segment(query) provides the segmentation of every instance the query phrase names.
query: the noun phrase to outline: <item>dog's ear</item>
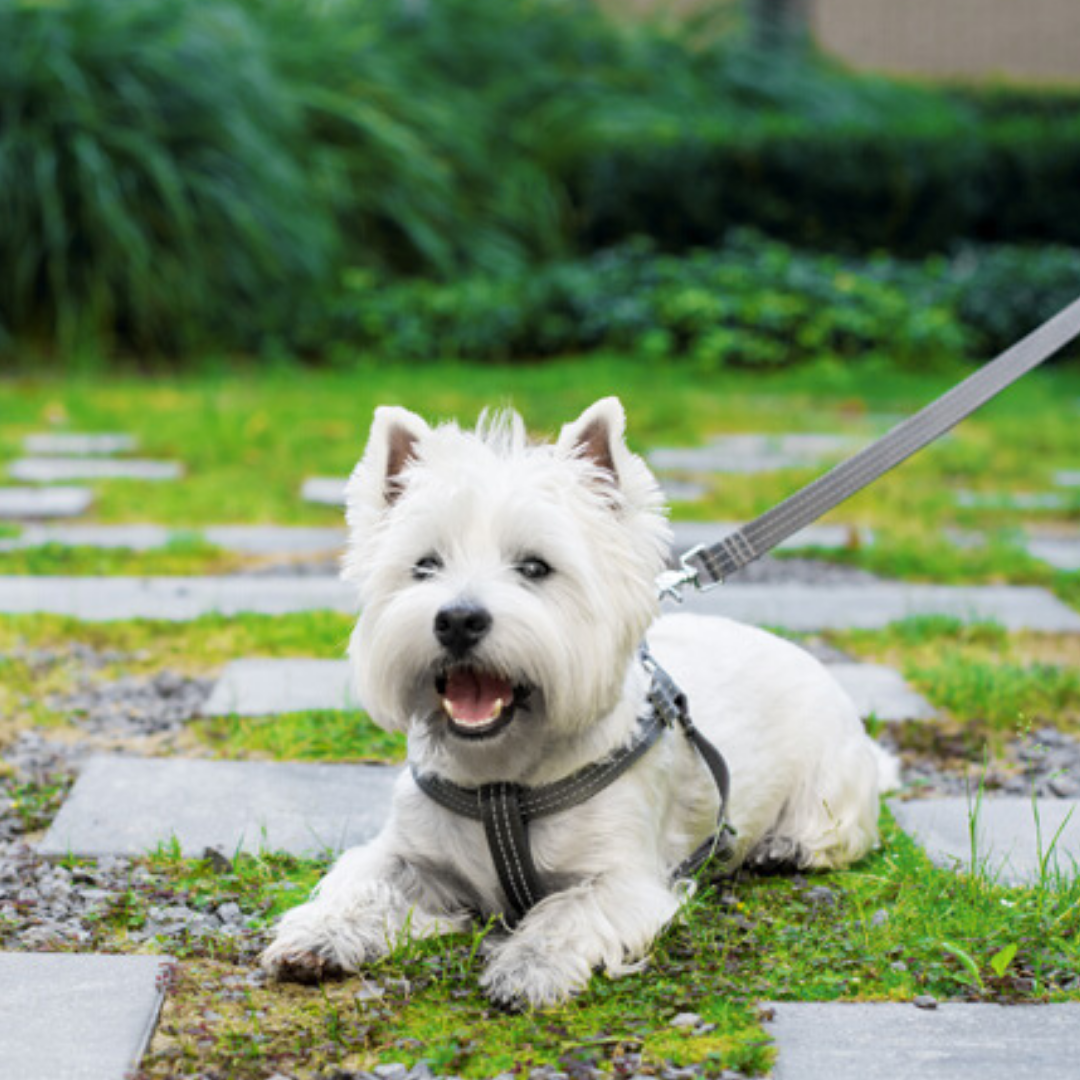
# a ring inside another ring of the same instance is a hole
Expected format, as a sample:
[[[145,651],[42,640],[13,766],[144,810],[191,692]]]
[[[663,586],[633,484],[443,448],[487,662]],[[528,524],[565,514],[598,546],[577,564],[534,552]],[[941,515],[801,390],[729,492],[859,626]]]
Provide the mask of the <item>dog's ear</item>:
[[[556,446],[557,451],[563,455],[580,457],[594,465],[607,482],[617,489],[620,485],[619,461],[628,454],[624,439],[625,425],[625,412],[617,397],[607,397],[591,406],[576,420],[564,426],[560,433]]]
[[[399,407],[381,406],[376,409],[366,449],[354,475],[354,482],[363,488],[366,495],[387,507],[393,504],[404,489],[403,473],[407,466],[418,458],[417,448],[419,443],[431,430],[424,420],[412,412]]]

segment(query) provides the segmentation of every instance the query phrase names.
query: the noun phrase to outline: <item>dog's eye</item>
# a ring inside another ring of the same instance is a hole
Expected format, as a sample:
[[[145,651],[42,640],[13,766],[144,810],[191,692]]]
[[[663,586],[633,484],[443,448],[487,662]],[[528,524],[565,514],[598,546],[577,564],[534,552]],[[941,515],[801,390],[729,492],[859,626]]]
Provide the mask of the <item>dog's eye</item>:
[[[534,557],[529,557],[518,563],[515,568],[520,575],[530,581],[537,581],[548,577],[552,572],[552,568],[541,559]]]
[[[442,560],[437,555],[428,555],[418,561],[412,568],[412,575],[415,580],[425,580],[434,576],[443,566]]]

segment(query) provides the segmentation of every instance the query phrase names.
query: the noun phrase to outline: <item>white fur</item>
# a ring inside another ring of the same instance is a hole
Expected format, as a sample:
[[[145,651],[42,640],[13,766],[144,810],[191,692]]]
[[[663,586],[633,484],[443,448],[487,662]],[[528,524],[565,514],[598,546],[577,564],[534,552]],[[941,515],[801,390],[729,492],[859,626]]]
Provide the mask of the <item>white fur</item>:
[[[630,740],[649,683],[635,656],[646,630],[655,656],[687,694],[695,721],[724,753],[733,775],[729,819],[737,831],[737,860],[826,868],[856,861],[875,844],[879,789],[895,782],[895,762],[869,740],[849,699],[818,662],[794,644],[728,620],[676,614],[657,619],[654,579],[663,567],[671,539],[654,477],[623,441],[624,416],[616,399],[604,399],[566,427],[554,445],[530,445],[515,413],[483,421],[475,434],[447,425],[433,429],[404,409],[380,409],[347,495],[351,542],[344,575],[358,587],[362,610],[349,651],[362,701],[381,726],[408,732],[411,762],[468,787],[500,779],[534,785],[559,779]],[[596,967],[616,975],[633,969],[678,910],[687,889],[671,880],[672,870],[714,830],[717,799],[712,779],[681,733],[671,731],[629,772],[581,807],[532,822],[529,835],[539,874],[559,888],[530,912],[514,932],[494,940],[483,982],[493,999],[539,1007],[557,1003],[584,987]],[[504,901],[480,823],[453,814],[428,799],[405,772],[397,785],[389,823],[375,842],[344,854],[307,903],[284,916],[263,965],[283,977],[333,969],[353,971],[386,952],[398,938],[456,930],[503,908]],[[432,624],[441,606],[464,600],[481,605],[494,617],[491,631],[476,647],[475,662],[534,688],[529,707],[489,740],[466,740],[449,732],[434,689],[434,673],[444,658]],[[526,581],[517,568],[526,557],[540,557],[554,569],[543,581]],[[412,568],[433,553],[443,561],[438,574],[417,581]]]

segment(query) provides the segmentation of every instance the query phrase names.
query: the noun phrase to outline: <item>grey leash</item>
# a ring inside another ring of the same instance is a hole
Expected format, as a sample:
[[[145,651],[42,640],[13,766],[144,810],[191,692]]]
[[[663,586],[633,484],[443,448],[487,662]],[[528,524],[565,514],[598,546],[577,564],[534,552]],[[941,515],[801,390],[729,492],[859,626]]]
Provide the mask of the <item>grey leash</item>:
[[[680,568],[662,573],[656,582],[661,596],[681,600],[680,590],[690,584],[704,590],[718,584],[886,473],[947,431],[1080,334],[1080,298],[934,402],[893,428],[889,433],[753,521],[711,546],[700,545],[682,555]]]

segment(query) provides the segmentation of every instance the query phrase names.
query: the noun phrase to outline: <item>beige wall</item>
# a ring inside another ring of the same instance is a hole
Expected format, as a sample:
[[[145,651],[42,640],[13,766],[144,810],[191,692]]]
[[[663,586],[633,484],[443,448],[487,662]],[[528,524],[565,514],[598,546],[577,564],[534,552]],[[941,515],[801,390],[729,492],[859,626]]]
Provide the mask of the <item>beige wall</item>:
[[[1080,0],[813,0],[812,24],[821,48],[859,68],[960,77],[1005,77],[1020,81],[1080,82]]]

